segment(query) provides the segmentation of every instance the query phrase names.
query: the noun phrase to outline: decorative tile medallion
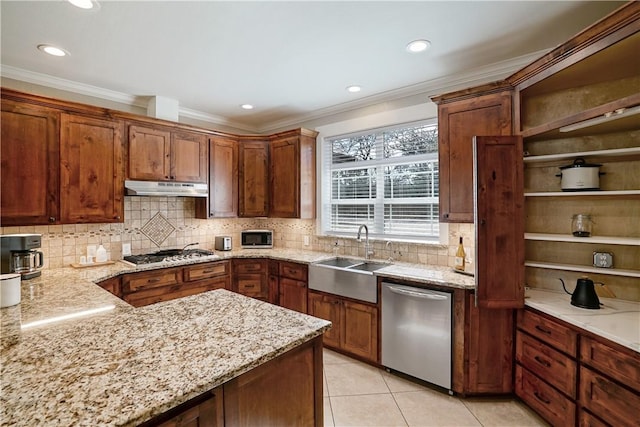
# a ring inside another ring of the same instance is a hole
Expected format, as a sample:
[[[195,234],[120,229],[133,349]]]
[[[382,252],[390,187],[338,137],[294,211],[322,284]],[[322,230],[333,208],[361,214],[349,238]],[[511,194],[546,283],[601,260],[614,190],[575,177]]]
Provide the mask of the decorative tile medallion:
[[[155,244],[159,247],[175,230],[175,228],[159,211],[139,230]]]

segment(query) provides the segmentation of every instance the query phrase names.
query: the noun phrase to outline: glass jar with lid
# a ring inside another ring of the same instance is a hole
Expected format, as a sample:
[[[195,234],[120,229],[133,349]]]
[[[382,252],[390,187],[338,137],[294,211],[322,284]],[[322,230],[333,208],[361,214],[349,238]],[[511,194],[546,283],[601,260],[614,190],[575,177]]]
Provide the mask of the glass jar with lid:
[[[593,222],[589,214],[576,214],[572,216],[572,232],[573,236],[578,237],[590,237],[592,232],[592,228]]]

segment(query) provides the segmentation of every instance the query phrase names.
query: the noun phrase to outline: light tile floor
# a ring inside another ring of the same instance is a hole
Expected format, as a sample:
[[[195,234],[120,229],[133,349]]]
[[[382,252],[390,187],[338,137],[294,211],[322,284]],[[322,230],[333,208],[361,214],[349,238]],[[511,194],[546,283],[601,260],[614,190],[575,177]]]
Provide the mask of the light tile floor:
[[[456,426],[548,426],[545,422],[522,403],[515,399],[462,398],[454,397],[410,381],[332,351],[324,349],[324,426],[355,426],[359,427],[372,426]]]

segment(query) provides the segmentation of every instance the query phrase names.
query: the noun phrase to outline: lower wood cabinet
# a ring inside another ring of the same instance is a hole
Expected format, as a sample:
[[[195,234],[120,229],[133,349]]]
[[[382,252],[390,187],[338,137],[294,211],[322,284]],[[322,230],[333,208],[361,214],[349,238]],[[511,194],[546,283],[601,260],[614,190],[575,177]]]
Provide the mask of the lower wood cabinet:
[[[327,347],[339,350],[362,359],[376,363],[380,362],[378,349],[379,345],[378,316],[379,311],[377,305],[358,302],[337,296],[309,290],[309,314],[332,322],[332,328],[324,334],[323,342]]]
[[[547,421],[554,425],[604,426],[640,425],[640,366],[638,353],[544,314],[528,308],[518,311],[516,338],[516,378],[515,391],[517,395]]]
[[[188,266],[162,269],[126,274],[122,278],[122,298],[127,302],[136,307],[142,306],[196,294],[211,290],[223,288],[230,289],[230,261],[217,261],[212,263],[197,264]]]
[[[255,368],[196,398],[164,413],[147,422],[143,423],[144,427],[155,426],[170,427],[189,426],[210,427],[233,426],[323,426],[323,405],[322,338],[318,337],[266,363]]]
[[[269,296],[268,263],[268,259],[233,259],[233,281],[232,290],[243,295],[269,302]]]
[[[119,275],[116,277],[110,278],[97,283],[101,287],[111,293],[120,298],[122,297],[121,279]]]
[[[308,266],[304,264],[281,261],[273,261],[277,263],[278,283],[278,305],[303,313],[308,313]]]

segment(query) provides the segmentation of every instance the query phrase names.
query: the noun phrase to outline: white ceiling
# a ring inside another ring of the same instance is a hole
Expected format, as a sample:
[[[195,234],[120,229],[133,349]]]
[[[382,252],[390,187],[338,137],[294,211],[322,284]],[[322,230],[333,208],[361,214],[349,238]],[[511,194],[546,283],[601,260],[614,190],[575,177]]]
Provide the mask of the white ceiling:
[[[116,94],[138,101],[155,95],[178,99],[182,113],[188,111],[195,116],[250,131],[264,131],[281,125],[410,95],[430,92],[469,80],[468,75],[505,76],[533,58],[529,56],[558,45],[619,6],[620,2],[548,1],[408,1],[292,1],[288,2],[154,1],[101,1],[99,11],[81,10],[64,1],[0,1],[2,76],[106,97]],[[404,47],[409,41],[423,37],[433,43],[425,54],[408,54]],[[40,43],[55,44],[71,52],[69,57],[55,58],[44,54],[35,48]],[[352,95],[344,89],[353,83],[363,86],[362,92]],[[257,106],[248,112],[238,107],[245,102]]]

